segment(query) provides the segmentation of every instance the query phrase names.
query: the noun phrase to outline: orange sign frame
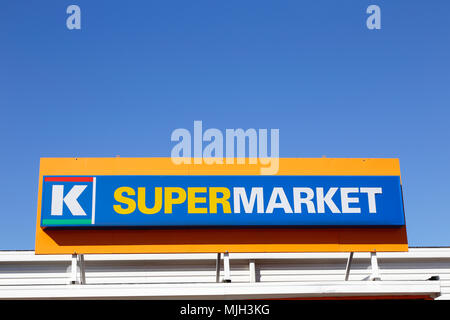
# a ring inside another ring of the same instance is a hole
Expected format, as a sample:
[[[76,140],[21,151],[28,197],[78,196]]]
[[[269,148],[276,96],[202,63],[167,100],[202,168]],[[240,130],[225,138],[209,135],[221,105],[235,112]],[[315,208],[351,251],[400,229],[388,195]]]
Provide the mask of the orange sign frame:
[[[406,227],[376,228],[241,228],[135,229],[131,230],[119,229],[43,229],[40,225],[40,219],[43,176],[50,175],[260,175],[261,165],[255,164],[217,164],[211,165],[203,164],[175,165],[170,158],[117,158],[41,158],[40,165],[35,254],[44,254],[159,253],[251,252],[333,252],[408,251]],[[399,159],[359,159],[337,158],[280,158],[278,175],[365,175],[400,176]]]

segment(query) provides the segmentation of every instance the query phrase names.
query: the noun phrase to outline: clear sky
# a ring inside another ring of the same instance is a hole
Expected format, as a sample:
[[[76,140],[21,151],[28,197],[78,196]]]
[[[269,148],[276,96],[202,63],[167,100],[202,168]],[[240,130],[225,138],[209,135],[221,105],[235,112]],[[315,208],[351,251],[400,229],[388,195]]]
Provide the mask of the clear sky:
[[[34,249],[39,157],[134,157],[171,156],[170,133],[177,128],[192,129],[194,120],[202,120],[204,128],[280,128],[280,157],[400,157],[409,243],[414,246],[450,246],[450,152],[449,148],[450,90],[450,1],[317,0],[313,1],[281,0],[110,1],[60,0],[48,1],[3,0],[0,5],[0,176],[0,249]],[[366,26],[366,9],[371,3],[381,7],[381,30],[368,30]],[[66,9],[72,3],[81,7],[81,30],[68,30],[66,26]]]

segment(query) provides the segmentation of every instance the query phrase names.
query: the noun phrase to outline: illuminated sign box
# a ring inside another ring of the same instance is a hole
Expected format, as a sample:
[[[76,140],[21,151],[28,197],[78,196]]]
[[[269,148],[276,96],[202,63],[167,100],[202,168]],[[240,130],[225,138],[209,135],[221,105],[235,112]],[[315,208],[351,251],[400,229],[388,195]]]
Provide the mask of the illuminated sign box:
[[[260,176],[260,165],[241,164],[225,165],[176,165],[168,158],[41,158],[36,237],[36,254],[89,253],[240,252],[387,251],[408,251],[399,164],[397,159],[280,159],[278,175]]]
[[[41,222],[41,227],[113,227],[216,226],[404,226],[404,219],[400,178],[395,176],[175,176],[166,176],[144,176],[44,177]]]

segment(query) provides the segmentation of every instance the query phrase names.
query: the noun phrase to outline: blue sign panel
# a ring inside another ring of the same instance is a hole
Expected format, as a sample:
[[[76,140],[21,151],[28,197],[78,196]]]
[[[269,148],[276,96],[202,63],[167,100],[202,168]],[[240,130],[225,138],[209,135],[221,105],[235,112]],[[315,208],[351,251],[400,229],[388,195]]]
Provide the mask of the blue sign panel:
[[[44,177],[42,198],[41,227],[147,227],[222,226],[401,226],[405,224],[400,180],[398,176],[253,176],[104,176],[86,177],[60,176]]]

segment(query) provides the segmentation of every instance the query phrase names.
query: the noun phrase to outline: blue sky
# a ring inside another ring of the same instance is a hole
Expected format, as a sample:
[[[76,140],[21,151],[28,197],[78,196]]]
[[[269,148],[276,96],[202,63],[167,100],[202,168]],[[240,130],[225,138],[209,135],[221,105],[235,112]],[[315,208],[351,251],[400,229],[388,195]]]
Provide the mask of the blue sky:
[[[137,157],[170,156],[171,147],[170,134],[176,127],[192,129],[194,120],[202,120],[204,128],[280,128],[280,156],[286,157],[400,157],[409,243],[414,246],[450,246],[450,213],[448,202],[450,191],[449,111],[450,103],[450,30],[448,23],[449,1],[338,1],[254,0],[138,1],[42,1],[6,0],[0,4],[0,149],[0,172],[2,179],[0,186],[0,249],[33,249],[34,245],[39,157]],[[381,6],[382,30],[367,30],[365,9],[372,3]],[[66,29],[66,9],[72,3],[81,7],[82,30]]]

